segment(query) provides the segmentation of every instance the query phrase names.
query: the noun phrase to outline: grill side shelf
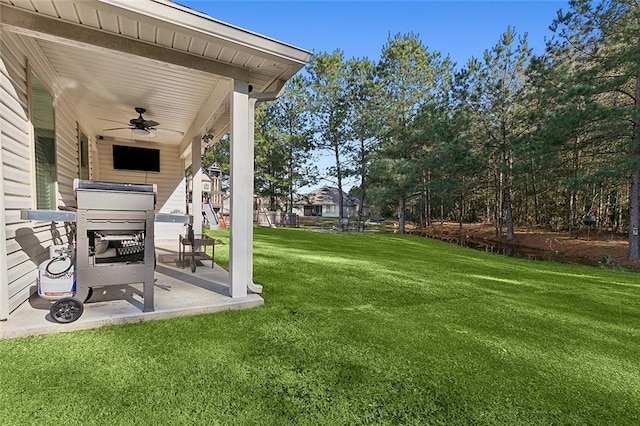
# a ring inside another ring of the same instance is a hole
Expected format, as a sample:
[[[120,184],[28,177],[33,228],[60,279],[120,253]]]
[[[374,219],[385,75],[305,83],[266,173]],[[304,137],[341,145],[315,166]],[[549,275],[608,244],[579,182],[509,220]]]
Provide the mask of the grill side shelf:
[[[76,222],[76,212],[72,211],[41,210],[33,209],[23,209],[21,212],[21,219],[26,220],[53,221]],[[174,223],[180,223],[187,224],[192,223],[193,217],[190,215],[181,215],[173,214],[159,213],[155,215],[155,222]]]
[[[70,211],[43,210],[31,209],[22,209],[21,212],[21,219],[26,220],[51,221],[76,222],[76,212]]]
[[[193,222],[193,216],[189,215],[170,214],[164,213],[157,213],[155,216],[155,222],[171,223],[175,223],[190,224]]]

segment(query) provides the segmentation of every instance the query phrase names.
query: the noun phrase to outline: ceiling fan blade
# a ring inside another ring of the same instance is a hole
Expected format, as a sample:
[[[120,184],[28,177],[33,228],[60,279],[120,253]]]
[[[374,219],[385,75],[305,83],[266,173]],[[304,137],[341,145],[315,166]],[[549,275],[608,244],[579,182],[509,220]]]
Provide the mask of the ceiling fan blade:
[[[176,134],[182,136],[184,135],[184,132],[176,130],[161,128],[152,128],[154,129],[149,129],[160,133],[165,133]]]
[[[97,118],[100,120],[112,122],[117,123],[123,125],[127,125],[127,123],[122,123],[124,122],[109,119],[101,118]]]
[[[129,130],[132,128],[128,127],[118,127],[120,128],[115,128],[103,129],[103,131],[121,130]]]

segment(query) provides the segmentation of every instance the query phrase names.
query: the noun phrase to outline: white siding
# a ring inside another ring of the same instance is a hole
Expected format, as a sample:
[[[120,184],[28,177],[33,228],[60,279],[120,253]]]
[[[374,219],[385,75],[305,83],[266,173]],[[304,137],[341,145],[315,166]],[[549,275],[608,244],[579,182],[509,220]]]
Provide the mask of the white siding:
[[[51,239],[50,223],[20,220],[20,209],[35,208],[34,185],[32,127],[28,115],[28,63],[55,99],[54,104],[57,158],[58,205],[76,205],[72,185],[73,179],[79,175],[79,152],[77,138],[77,113],[74,107],[74,102],[65,91],[52,67],[34,40],[3,31],[0,55],[4,67],[0,69],[0,120],[2,133],[3,175],[6,227],[7,272],[8,282],[0,284],[9,286],[9,309],[13,310],[34,292],[37,265],[47,258]],[[64,230],[59,223],[58,227],[64,238]]]
[[[97,168],[99,172],[98,180],[112,182],[139,183],[157,184],[156,213],[162,213],[185,214],[186,207],[186,187],[184,173],[184,161],[179,158],[179,150],[177,146],[155,144],[151,142],[144,142],[138,141],[130,143],[120,142],[114,142],[110,140],[102,140],[97,142],[97,155],[98,159]],[[112,147],[114,144],[121,145],[128,145],[146,148],[160,149],[160,172],[153,172],[118,170],[113,169]],[[178,224],[156,223],[155,228],[155,240],[168,239],[178,239],[178,235],[184,232],[183,225]]]
[[[8,302],[9,312],[29,297],[35,276],[35,263],[41,258],[43,249],[38,242],[39,234],[37,229],[33,229],[31,223],[19,220],[19,209],[32,207],[31,162],[31,128],[28,118],[27,91],[27,61],[12,37],[3,31],[0,49],[0,124],[3,162],[2,163],[4,209],[6,241],[5,240],[6,254],[7,281],[0,284],[8,287]],[[33,254],[35,261],[30,258]]]
[[[77,113],[74,107],[75,102],[70,96],[64,86],[60,81],[54,69],[36,42],[32,39],[20,36],[21,48],[27,53],[33,72],[37,74],[54,98],[55,132],[57,154],[56,159],[57,185],[58,183],[57,205],[71,206],[75,205],[75,197],[73,191],[73,179],[79,176],[79,153],[77,133]]]

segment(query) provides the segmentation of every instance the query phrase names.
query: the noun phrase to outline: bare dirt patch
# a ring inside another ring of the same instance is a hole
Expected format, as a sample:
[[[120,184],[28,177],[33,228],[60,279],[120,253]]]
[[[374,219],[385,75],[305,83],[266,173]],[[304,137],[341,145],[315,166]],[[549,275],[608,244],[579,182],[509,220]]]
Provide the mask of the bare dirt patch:
[[[571,236],[567,231],[561,232],[544,229],[535,229],[517,228],[515,232],[515,239],[508,244],[516,248],[529,248],[575,260],[579,263],[597,264],[612,267],[619,266],[640,270],[640,261],[627,261],[628,243],[626,235],[592,231],[588,232],[586,228],[572,231]],[[442,224],[438,222],[424,229],[417,229],[413,231],[433,237],[456,242],[481,241],[502,245],[506,244],[506,237],[499,238],[495,236],[495,227],[491,224],[474,223],[462,225],[462,232],[460,232],[459,224],[448,222]]]

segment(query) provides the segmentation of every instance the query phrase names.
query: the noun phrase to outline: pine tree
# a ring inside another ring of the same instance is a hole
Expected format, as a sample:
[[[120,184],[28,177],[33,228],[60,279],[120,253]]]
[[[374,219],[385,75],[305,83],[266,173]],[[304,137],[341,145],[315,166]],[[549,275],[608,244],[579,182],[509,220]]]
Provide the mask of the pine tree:
[[[419,192],[422,168],[418,160],[421,140],[417,138],[412,124],[421,106],[433,96],[443,68],[443,62],[438,53],[429,53],[416,34],[411,33],[388,38],[387,43],[383,48],[378,68],[380,95],[381,150],[373,168],[378,183],[385,189],[380,195],[395,198],[397,202],[398,232],[405,233],[405,217],[408,200]]]
[[[310,88],[308,105],[315,124],[316,148],[330,151],[333,157],[334,163],[329,169],[329,174],[336,179],[338,191],[338,209],[339,219],[344,217],[343,181],[345,173],[345,157],[352,148],[352,141],[350,137],[350,107],[348,101],[347,75],[343,52],[339,49],[331,53],[321,53],[313,55],[306,69],[309,75],[308,79]],[[341,220],[340,227],[344,226]]]
[[[351,136],[354,143],[353,149],[349,153],[347,173],[352,176],[358,176],[360,180],[358,186],[358,195],[359,201],[357,223],[359,228],[361,222],[364,203],[368,195],[369,178],[372,156],[379,142],[378,134],[379,122],[377,112],[379,108],[377,95],[379,92],[378,83],[375,79],[375,64],[367,58],[355,58],[347,61],[348,102],[350,109]]]
[[[312,164],[312,154],[314,147],[307,104],[306,83],[301,76],[296,76],[287,82],[283,95],[269,104],[267,114],[258,116],[256,126],[262,133],[260,138],[256,138],[257,152],[256,161],[262,162],[257,166],[258,170],[266,167],[281,176],[280,181],[277,186],[285,189],[286,197],[284,201],[286,211],[291,214],[298,189],[315,181],[318,172]],[[276,165],[268,166],[269,161],[276,161]],[[270,145],[273,145],[274,152],[270,152]],[[277,171],[284,169],[284,173]]]
[[[494,207],[496,235],[501,236],[503,220],[506,227],[506,239],[510,242],[514,237],[514,226],[512,196],[512,183],[514,159],[514,139],[526,131],[525,80],[525,72],[531,57],[531,51],[527,45],[526,36],[518,37],[513,28],[509,27],[494,47],[484,52],[482,61],[472,58],[468,63],[465,71],[466,77],[469,81],[469,105],[474,113],[474,119],[493,172],[495,194]]]
[[[612,150],[624,149],[628,154],[624,157],[618,157],[618,162],[608,165],[614,169],[628,171],[630,178],[629,205],[629,259],[640,259],[640,64],[640,5],[632,0],[593,2],[586,0],[571,0],[568,13],[559,12],[551,27],[556,36],[548,43],[547,51],[550,55],[572,59],[567,68],[570,78],[566,82],[567,105],[580,100],[596,118],[581,123],[590,138],[597,137],[605,140]]]

